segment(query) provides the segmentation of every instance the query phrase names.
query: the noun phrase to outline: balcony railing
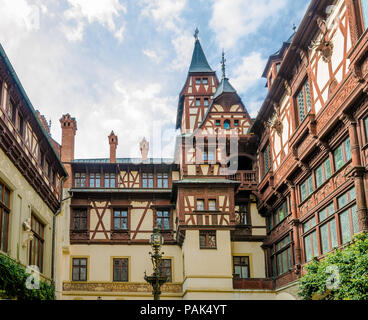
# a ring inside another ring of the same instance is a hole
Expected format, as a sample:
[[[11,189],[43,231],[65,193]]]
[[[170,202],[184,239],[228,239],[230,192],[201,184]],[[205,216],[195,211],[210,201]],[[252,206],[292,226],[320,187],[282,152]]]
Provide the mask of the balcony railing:
[[[227,176],[228,179],[235,181],[239,181],[241,184],[240,188],[244,189],[245,188],[249,188],[257,186],[258,181],[257,176],[257,172],[252,170],[239,170],[241,171],[237,171],[237,173],[233,175]]]

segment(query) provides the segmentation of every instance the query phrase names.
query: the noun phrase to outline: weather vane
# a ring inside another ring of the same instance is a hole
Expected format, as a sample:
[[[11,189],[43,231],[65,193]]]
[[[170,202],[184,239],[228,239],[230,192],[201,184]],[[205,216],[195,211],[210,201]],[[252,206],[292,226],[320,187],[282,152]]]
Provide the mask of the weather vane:
[[[221,62],[222,66],[222,79],[225,79],[226,78],[225,69],[225,62],[226,62],[224,50],[222,52],[222,58]]]
[[[296,26],[294,22],[293,24],[293,28],[292,28],[295,34],[296,28]]]
[[[198,36],[199,32],[198,28],[196,28],[195,31],[194,36],[196,41],[197,39],[198,41]]]

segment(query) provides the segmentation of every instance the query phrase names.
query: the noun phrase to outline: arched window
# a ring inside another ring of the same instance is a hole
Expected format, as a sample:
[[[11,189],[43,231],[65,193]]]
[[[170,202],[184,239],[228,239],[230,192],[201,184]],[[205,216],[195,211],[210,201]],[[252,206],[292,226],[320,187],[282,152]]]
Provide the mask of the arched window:
[[[230,120],[225,120],[224,123],[224,129],[229,130],[231,128],[230,125]]]

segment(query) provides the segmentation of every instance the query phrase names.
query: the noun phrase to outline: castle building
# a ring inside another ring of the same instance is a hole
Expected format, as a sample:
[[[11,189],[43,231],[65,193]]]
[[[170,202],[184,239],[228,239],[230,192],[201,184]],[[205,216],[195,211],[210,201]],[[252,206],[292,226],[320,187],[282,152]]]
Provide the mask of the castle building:
[[[267,79],[268,93],[255,119],[251,119],[244,103],[226,75],[224,53],[220,80],[208,62],[196,32],[193,53],[185,83],[179,94],[176,127],[180,131],[172,159],[148,158],[149,141],[144,138],[140,144],[142,158],[117,158],[118,137],[112,132],[108,137],[110,156],[103,159],[74,159],[74,148],[78,121],[68,114],[61,116],[62,139],[61,146],[50,137],[46,119],[34,110],[1,46],[0,171],[0,250],[27,265],[37,263],[44,278],[55,280],[57,299],[152,299],[152,288],[144,279],[145,273],[152,274],[150,237],[154,228],[159,228],[164,239],[161,272],[169,281],[162,286],[161,299],[297,299],[298,280],[305,271],[305,266],[314,258],[321,259],[336,248],[342,248],[358,233],[368,231],[367,199],[368,195],[368,67],[367,50],[368,2],[364,0],[311,0],[301,24],[268,61],[262,76]],[[31,219],[31,229],[23,228],[25,219]]]
[[[55,250],[54,228],[56,215],[60,212],[62,182],[67,173],[60,159],[60,145],[51,138],[47,122],[43,116],[35,110],[25,92],[2,46],[0,44],[0,253],[8,254],[12,258],[27,266],[31,265],[37,267],[41,275],[41,279],[49,281],[55,280],[55,266],[54,262]]]

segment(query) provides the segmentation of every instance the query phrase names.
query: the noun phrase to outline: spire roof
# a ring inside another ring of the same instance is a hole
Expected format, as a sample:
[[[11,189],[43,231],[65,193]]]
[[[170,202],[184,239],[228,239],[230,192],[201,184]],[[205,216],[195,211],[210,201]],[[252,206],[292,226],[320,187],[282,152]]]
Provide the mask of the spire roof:
[[[213,71],[209,65],[198,38],[196,38],[195,43],[194,49],[190,66],[189,71],[190,72],[213,72]]]
[[[226,77],[222,79],[221,82],[218,87],[213,97],[213,100],[220,96],[223,93],[236,93],[236,91],[230,83],[228,77],[227,79]]]

